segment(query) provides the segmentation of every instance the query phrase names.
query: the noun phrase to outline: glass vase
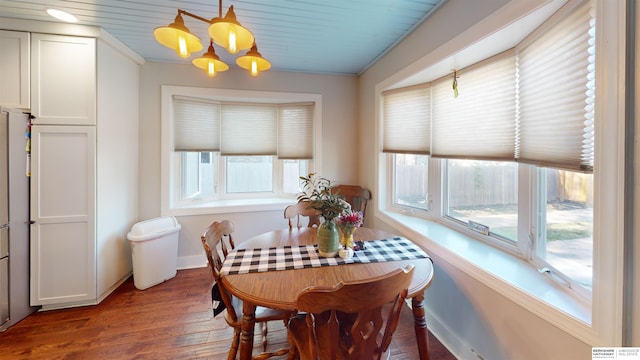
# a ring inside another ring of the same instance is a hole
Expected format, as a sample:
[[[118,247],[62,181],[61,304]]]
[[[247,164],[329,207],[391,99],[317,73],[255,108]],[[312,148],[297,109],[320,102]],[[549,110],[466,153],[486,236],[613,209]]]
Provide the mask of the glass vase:
[[[356,228],[353,226],[342,226],[341,229],[342,235],[342,239],[341,244],[343,248],[352,248],[354,247],[354,243],[353,236],[355,232]]]
[[[325,220],[318,228],[318,233],[317,237],[318,245],[318,252],[320,256],[325,257],[335,257],[338,252],[340,248],[339,237],[339,233],[338,228],[336,224],[333,220]]]

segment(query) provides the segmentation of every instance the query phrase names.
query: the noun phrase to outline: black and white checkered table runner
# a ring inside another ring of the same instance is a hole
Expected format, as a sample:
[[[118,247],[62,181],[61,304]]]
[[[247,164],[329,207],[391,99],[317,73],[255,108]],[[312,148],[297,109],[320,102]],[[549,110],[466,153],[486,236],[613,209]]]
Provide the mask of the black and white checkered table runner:
[[[402,237],[395,237],[386,239],[370,241],[365,242],[366,248],[355,252],[351,259],[346,260],[337,256],[332,258],[320,257],[314,245],[277,247],[258,249],[240,249],[234,250],[228,254],[221,271],[223,275],[243,274],[247,273],[297,269],[355,263],[367,263],[426,258],[430,258],[424,251],[407,239]]]

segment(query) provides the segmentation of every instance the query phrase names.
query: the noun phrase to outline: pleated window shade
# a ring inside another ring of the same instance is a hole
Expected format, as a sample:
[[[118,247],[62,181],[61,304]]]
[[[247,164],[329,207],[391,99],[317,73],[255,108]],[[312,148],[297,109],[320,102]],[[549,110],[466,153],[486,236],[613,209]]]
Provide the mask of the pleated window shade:
[[[432,144],[431,155],[435,157],[486,160],[503,160],[515,161],[515,138],[516,134],[515,121],[516,114],[515,91],[515,53],[512,49],[457,72],[458,97],[454,97],[454,92],[452,87],[453,75],[432,82],[433,115],[432,120]]]
[[[313,113],[314,109],[313,104],[305,103],[307,104],[290,104],[279,106],[278,133],[278,146],[277,153],[279,159],[313,159]]]
[[[173,100],[174,116],[174,151],[219,151],[226,156],[278,155],[279,159],[313,159],[313,119],[314,103],[276,104],[217,102],[203,99],[175,96]]]
[[[221,105],[217,102],[174,96],[173,102],[174,118],[174,151],[220,151],[220,120]]]
[[[593,172],[594,149],[595,50],[595,20],[591,4],[587,2],[557,22],[553,19],[531,35],[517,47],[457,72],[458,97],[454,97],[453,74],[427,84],[383,92],[383,152],[431,154],[432,157],[516,161],[542,166],[589,173]]]
[[[393,153],[430,154],[431,122],[431,109],[430,88],[429,84],[417,85],[383,92],[383,152]]]
[[[542,166],[589,172],[593,171],[594,146],[595,40],[595,21],[591,6],[587,3],[569,15],[518,53],[519,73],[518,85],[519,91],[519,139],[516,149],[518,161]]]
[[[263,155],[277,155],[277,126],[278,110],[277,106],[264,105],[232,104],[225,103],[222,108],[221,147],[221,155],[226,156]]]

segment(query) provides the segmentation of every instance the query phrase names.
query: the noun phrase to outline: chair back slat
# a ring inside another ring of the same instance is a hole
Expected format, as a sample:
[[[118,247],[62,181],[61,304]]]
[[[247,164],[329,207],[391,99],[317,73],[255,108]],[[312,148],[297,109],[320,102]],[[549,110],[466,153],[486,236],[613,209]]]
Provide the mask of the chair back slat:
[[[383,276],[363,282],[346,282],[331,286],[316,286],[308,288],[299,293],[296,302],[298,311],[307,312],[306,319],[308,343],[302,344],[299,353],[309,355],[311,359],[341,359],[348,355],[348,359],[366,360],[379,359],[388,348],[391,342],[392,335],[397,326],[401,310],[407,295],[407,290],[412,280],[414,265],[410,265]],[[333,349],[331,353],[326,352],[327,345]]]
[[[237,322],[237,313],[234,307],[231,296],[221,281],[221,271],[223,263],[229,251],[233,250],[235,246],[232,236],[234,229],[233,223],[227,220],[220,222],[214,222],[209,225],[201,237],[202,244],[214,279],[218,287],[222,300],[226,307],[227,311],[227,316],[232,322]]]
[[[320,224],[320,219],[321,215],[320,211],[311,207],[311,203],[307,201],[302,201],[292,205],[287,206],[284,211],[284,218],[288,219],[289,230],[293,229],[293,221],[295,221],[297,228],[302,228],[302,218],[308,218],[308,227],[319,226]]]
[[[338,194],[343,197],[345,201],[351,205],[352,211],[358,211],[362,212],[364,218],[366,214],[367,207],[369,200],[371,200],[372,196],[370,191],[357,185],[337,185],[332,188],[332,192]]]

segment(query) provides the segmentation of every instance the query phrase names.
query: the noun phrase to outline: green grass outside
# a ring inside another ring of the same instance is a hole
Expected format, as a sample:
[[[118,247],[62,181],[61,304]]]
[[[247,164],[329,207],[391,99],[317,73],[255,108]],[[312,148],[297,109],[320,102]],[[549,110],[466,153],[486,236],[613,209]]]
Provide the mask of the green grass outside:
[[[577,222],[573,223],[563,223],[547,224],[547,241],[570,240],[582,238],[592,238],[592,228],[590,223],[586,222]],[[508,239],[515,240],[517,237],[517,227],[504,227],[500,228],[494,228],[490,231]]]

